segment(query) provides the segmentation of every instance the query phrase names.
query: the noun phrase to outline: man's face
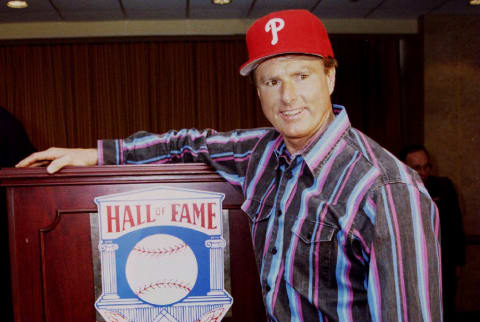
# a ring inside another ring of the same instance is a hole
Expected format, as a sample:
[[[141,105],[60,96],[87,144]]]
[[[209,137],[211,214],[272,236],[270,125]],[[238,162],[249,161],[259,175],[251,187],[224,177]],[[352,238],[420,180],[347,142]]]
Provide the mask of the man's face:
[[[406,157],[405,163],[412,168],[417,171],[420,176],[425,183],[426,181],[430,175],[431,167],[428,157],[424,151],[416,151],[408,154]]]
[[[302,150],[313,135],[329,123],[333,116],[330,96],[334,89],[335,77],[335,69],[331,68],[326,74],[322,59],[316,57],[303,55],[288,55],[271,58],[260,64],[255,71],[255,76],[257,91],[265,116],[282,135],[291,154]]]

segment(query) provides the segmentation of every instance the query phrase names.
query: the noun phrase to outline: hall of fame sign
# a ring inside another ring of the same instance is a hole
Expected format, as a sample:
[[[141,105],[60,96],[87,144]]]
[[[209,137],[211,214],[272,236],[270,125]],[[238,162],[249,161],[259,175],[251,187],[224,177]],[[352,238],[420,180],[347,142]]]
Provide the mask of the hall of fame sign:
[[[224,195],[220,193],[192,190],[161,186],[154,188],[98,197],[94,199],[98,207],[99,233],[99,250],[101,262],[102,293],[95,303],[95,307],[106,321],[169,321],[220,321],[232,305],[232,297],[224,290],[224,248],[226,244],[223,238],[222,203]]]

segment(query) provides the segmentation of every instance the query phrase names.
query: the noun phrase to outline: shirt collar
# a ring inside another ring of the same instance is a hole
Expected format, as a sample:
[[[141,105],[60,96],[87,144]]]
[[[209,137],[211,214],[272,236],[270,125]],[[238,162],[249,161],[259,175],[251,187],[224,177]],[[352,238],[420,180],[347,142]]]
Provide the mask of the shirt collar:
[[[304,150],[300,153],[305,161],[311,172],[315,174],[315,169],[320,167],[343,136],[351,126],[348,116],[344,106],[333,104],[333,110],[335,117],[325,130],[315,135]],[[281,155],[290,155],[287,150],[283,139],[281,144],[277,145],[275,152],[278,158]]]

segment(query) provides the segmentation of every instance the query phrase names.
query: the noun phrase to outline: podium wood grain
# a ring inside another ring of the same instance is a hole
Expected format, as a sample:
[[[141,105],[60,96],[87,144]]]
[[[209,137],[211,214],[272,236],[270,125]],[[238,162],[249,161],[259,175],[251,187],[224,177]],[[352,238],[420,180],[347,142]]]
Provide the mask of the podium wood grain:
[[[221,192],[225,194],[223,208],[229,210],[231,290],[234,299],[231,316],[223,321],[266,321],[250,236],[248,217],[241,211],[242,195],[209,167],[202,164],[172,164],[167,165],[80,167],[66,168],[56,175],[48,175],[44,168],[4,169],[0,170],[0,182],[6,189],[7,197],[13,309],[15,321],[29,322],[40,321],[95,321],[94,294],[94,281],[91,248],[90,213],[97,213],[94,197],[151,187],[157,185]]]

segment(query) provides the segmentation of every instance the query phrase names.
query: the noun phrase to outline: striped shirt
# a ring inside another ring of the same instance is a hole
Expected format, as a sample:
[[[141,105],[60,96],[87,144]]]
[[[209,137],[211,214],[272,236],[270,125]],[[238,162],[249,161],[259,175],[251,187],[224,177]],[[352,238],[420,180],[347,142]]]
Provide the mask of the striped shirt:
[[[244,194],[242,209],[250,217],[251,231],[267,314],[271,321],[441,321],[441,298],[438,212],[417,174],[368,137],[352,127],[344,108],[334,104],[335,119],[324,132],[318,134],[302,152],[296,155],[290,155],[280,134],[272,128],[243,130],[221,133],[210,130],[192,130],[171,131],[161,135],[139,132],[124,140],[99,140],[99,164],[127,164],[181,162],[205,162],[214,167],[218,173]]]

